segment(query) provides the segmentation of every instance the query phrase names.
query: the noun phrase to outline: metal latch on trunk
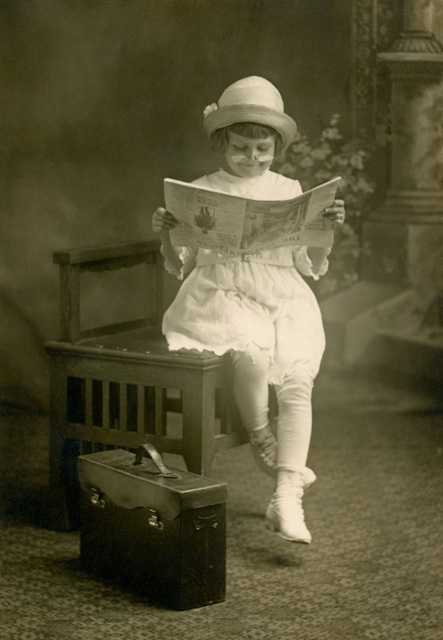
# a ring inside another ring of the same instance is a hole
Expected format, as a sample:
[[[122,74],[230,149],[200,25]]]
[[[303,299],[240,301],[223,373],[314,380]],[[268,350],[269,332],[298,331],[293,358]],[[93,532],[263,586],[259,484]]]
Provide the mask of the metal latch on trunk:
[[[98,489],[91,487],[90,492],[91,490],[91,503],[95,506],[100,508],[104,508],[106,503],[105,504],[104,493],[99,491]]]
[[[199,516],[194,519],[194,526],[197,531],[207,528],[217,528],[218,524],[217,519],[217,514],[214,514],[206,516]]]
[[[148,522],[149,526],[157,529],[161,530],[164,528],[164,524],[165,523],[161,522],[159,514],[154,510],[152,509],[148,509]]]

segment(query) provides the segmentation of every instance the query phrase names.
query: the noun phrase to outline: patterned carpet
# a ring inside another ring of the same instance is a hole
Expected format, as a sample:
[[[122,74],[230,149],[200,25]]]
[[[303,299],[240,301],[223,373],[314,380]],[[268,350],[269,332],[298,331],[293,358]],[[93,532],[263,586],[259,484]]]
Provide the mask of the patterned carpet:
[[[319,478],[305,496],[305,513],[314,540],[311,546],[291,545],[265,529],[263,513],[272,490],[272,481],[255,469],[247,446],[217,456],[211,475],[228,483],[228,531],[227,602],[184,612],[163,609],[122,588],[101,582],[82,571],[78,561],[79,541],[78,532],[58,533],[45,528],[47,504],[46,487],[47,444],[46,419],[4,409],[2,419],[1,465],[3,495],[0,594],[0,638],[7,640],[149,640],[153,639],[210,640],[232,639],[257,640],[441,640],[443,627],[443,529],[442,486],[443,426],[438,407],[427,399],[374,381],[362,384],[362,380],[323,378],[317,384],[315,422],[310,461]]]

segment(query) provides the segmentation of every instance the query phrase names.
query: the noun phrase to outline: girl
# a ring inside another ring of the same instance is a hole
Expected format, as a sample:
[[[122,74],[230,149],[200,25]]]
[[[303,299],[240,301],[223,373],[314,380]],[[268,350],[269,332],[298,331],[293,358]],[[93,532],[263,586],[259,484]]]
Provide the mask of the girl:
[[[311,536],[305,524],[302,502],[303,490],[316,479],[314,473],[306,467],[312,424],[311,395],[313,381],[318,371],[324,348],[324,334],[320,312],[315,296],[300,274],[318,279],[328,268],[327,249],[312,247],[285,247],[230,257],[212,250],[172,246],[168,232],[178,223],[163,207],[153,213],[153,230],[161,236],[166,269],[181,279],[187,276],[172,304],[164,315],[163,330],[171,350],[187,349],[210,350],[217,354],[231,353],[236,400],[255,456],[270,473],[276,475],[276,488],[266,512],[266,525],[285,539],[296,542],[311,543]],[[205,108],[203,124],[213,148],[222,156],[221,170],[196,180],[194,184],[215,190],[259,200],[284,200],[301,194],[300,183],[269,170],[274,157],[293,140],[297,127],[292,118],[285,114],[281,95],[271,82],[256,76],[237,81],[224,91],[218,102]],[[278,405],[277,440],[268,423],[268,384],[275,386]],[[340,223],[344,221],[344,202],[336,199],[323,216]]]

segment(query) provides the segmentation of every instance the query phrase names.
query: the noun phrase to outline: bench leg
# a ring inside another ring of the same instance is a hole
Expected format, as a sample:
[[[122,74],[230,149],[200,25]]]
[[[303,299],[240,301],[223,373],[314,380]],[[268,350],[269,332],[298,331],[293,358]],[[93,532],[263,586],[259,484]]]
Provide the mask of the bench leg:
[[[78,441],[64,439],[63,434],[55,430],[51,436],[50,457],[50,484],[49,488],[50,500],[50,527],[55,530],[71,530],[79,527],[79,489],[77,473],[77,457],[80,452],[80,446]]]
[[[205,373],[200,380],[190,382],[183,390],[183,455],[189,471],[202,475],[209,475],[213,457],[215,452],[215,376]]]
[[[64,429],[67,419],[67,385],[66,364],[63,358],[52,358],[50,373],[50,452],[49,456],[50,478],[49,492],[50,496],[50,527],[59,530],[69,530],[78,526],[78,519],[75,514],[76,508],[76,498],[75,494],[76,480],[76,458],[78,454],[78,444],[67,440]]]

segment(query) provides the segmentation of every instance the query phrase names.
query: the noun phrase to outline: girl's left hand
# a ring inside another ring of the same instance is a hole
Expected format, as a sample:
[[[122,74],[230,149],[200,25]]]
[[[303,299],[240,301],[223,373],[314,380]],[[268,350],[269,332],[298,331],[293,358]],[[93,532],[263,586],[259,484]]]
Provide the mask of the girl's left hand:
[[[339,224],[343,224],[345,219],[345,211],[344,200],[337,199],[333,201],[332,205],[326,208],[323,213],[322,216],[327,219],[331,221]]]

